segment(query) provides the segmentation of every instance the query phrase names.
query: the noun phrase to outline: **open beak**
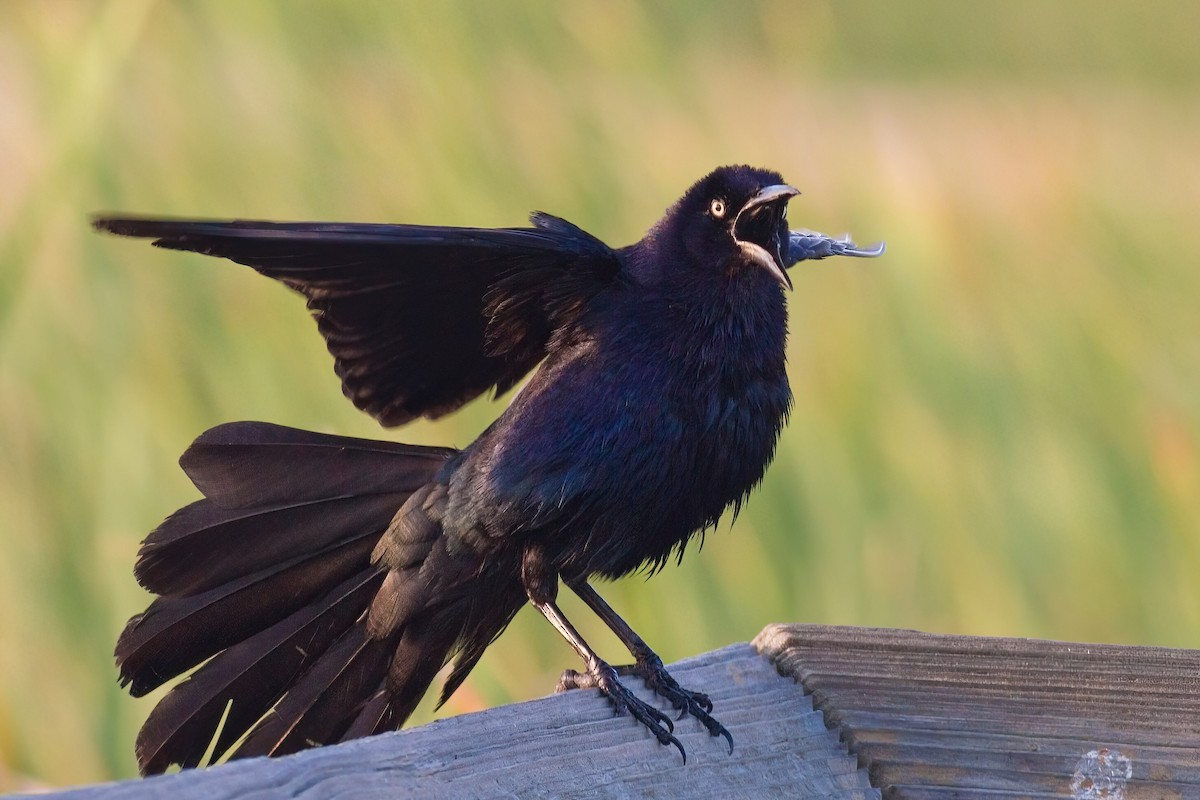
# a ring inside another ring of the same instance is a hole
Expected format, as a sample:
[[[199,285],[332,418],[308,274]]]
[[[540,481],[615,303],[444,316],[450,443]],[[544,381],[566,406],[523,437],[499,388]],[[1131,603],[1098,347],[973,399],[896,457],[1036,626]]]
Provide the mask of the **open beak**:
[[[785,252],[789,245],[788,234],[784,221],[786,204],[793,197],[800,194],[799,190],[785,184],[764,187],[741,208],[733,224],[733,236],[745,255],[768,270],[783,285],[791,290],[792,283],[785,269]]]

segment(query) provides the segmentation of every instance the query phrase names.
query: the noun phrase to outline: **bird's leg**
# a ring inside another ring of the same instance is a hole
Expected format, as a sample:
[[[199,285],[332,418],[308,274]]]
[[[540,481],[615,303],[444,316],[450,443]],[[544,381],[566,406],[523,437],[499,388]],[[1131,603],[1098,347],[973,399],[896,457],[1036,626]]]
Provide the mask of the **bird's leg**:
[[[686,765],[686,752],[680,741],[673,735],[674,726],[670,718],[653,706],[642,700],[620,682],[617,671],[599,657],[562,613],[555,603],[558,576],[553,572],[540,569],[540,551],[527,546],[522,565],[522,577],[530,601],[568,642],[585,663],[590,687],[597,688],[608,698],[618,716],[627,712],[648,729],[662,745],[670,744],[677,747]]]
[[[667,699],[680,713],[679,718],[689,714],[702,723],[712,736],[724,736],[732,754],[733,742],[731,734],[711,714],[714,705],[706,694],[683,689],[666,670],[661,659],[645,642],[584,579],[566,579],[567,585],[601,618],[628,649],[635,660],[634,664],[614,668],[619,675],[639,675],[655,693]],[[594,685],[592,673],[582,674],[568,669],[560,680],[557,690],[563,691],[575,688],[589,688]]]

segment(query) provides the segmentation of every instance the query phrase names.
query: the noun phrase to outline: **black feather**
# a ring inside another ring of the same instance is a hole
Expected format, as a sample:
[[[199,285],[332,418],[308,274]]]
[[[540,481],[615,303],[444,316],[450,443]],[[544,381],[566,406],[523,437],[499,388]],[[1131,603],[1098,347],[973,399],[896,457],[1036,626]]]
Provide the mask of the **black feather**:
[[[347,630],[287,692],[271,711],[249,734],[233,754],[232,758],[288,754],[320,743],[338,740],[361,710],[386,673],[392,650],[393,641],[366,637],[364,626],[357,625]]]
[[[398,225],[179,220],[100,217],[92,221],[95,227],[115,234],[151,238],[161,247],[226,257],[280,281],[304,295],[331,352],[346,395],[360,408],[391,427],[421,416],[436,417],[453,410],[487,390],[507,391],[544,357],[555,310],[522,301],[520,318],[506,312],[503,324],[490,326],[490,316],[505,291],[500,281],[526,271],[537,271],[541,280],[563,278],[559,292],[575,292],[580,303],[604,288],[621,268],[616,254],[601,242],[568,222],[545,215],[535,215],[533,228],[483,229]]]
[[[396,722],[391,701],[391,694],[383,685],[374,693],[343,734],[340,741],[346,741],[371,735],[398,728],[402,722]]]
[[[370,531],[328,550],[289,560],[194,596],[156,598],[144,613],[131,619],[117,641],[116,657],[121,673],[121,685],[129,685],[131,694],[141,696],[220,651],[278,622],[328,589],[367,566],[379,532]]]
[[[118,641],[116,652],[122,680],[136,696],[143,694],[221,650],[272,625],[369,564],[370,553],[397,510],[412,491],[428,481],[455,450],[383,443],[312,433],[264,423],[244,422],[219,426],[198,437],[180,461],[207,498],[180,510],[146,539],[137,570],[140,581],[160,595],[143,614],[131,619]]]
[[[147,590],[163,596],[182,596],[199,594],[298,557],[315,554],[367,532],[381,533],[408,495],[402,493],[344,497],[263,508],[223,508],[205,498],[179,510],[148,536],[140,549],[134,575]]]
[[[382,580],[382,572],[370,570],[352,577],[315,602],[305,606],[274,625],[216,655],[170,691],[153,710],[138,735],[136,750],[140,768],[145,773],[161,772],[174,763],[186,768],[197,766],[213,737],[227,705],[230,709],[214,746],[214,759],[219,757],[258,721],[300,674],[358,619]]]
[[[214,427],[197,438],[179,460],[183,469],[205,496],[223,506],[234,508],[271,506],[342,497],[410,492],[427,482],[456,449],[418,446],[315,433],[263,422],[236,422]]]

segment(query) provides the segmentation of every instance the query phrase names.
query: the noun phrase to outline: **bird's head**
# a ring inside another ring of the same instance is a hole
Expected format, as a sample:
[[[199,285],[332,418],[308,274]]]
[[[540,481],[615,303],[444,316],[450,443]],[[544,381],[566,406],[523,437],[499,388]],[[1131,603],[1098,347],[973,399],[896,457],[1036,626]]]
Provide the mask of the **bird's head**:
[[[668,215],[689,254],[702,268],[732,270],[748,267],[763,268],[788,289],[792,284],[786,272],[789,237],[786,213],[788,200],[799,194],[798,190],[786,184],[777,172],[745,166],[720,167],[693,185]]]

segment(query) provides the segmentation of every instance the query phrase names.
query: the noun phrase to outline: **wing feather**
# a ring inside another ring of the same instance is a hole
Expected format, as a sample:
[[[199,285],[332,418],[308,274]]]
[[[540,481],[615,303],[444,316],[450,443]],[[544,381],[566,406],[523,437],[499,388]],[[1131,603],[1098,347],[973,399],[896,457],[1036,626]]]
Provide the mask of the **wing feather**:
[[[546,214],[534,214],[531,228],[481,229],[404,225],[185,220],[105,216],[94,219],[95,228],[124,236],[151,238],[157,246],[223,257],[247,265],[303,294],[335,361],[335,369],[347,397],[386,426],[399,425],[421,416],[436,417],[454,410],[489,389],[498,395],[512,387],[544,357],[552,332],[576,319],[588,300],[616,278],[622,267],[617,253],[576,226]]]

